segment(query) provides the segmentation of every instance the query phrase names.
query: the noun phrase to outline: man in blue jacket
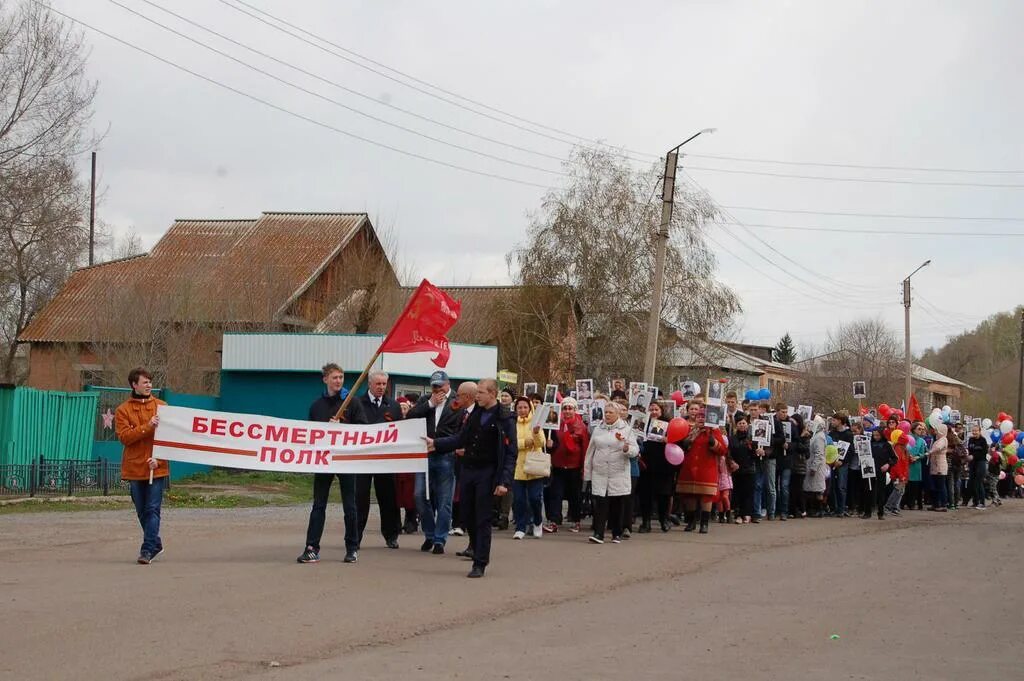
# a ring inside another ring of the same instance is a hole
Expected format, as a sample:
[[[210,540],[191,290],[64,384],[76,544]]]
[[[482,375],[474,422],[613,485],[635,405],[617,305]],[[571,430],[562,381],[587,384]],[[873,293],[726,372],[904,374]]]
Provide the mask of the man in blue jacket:
[[[476,407],[457,434],[439,438],[425,438],[429,451],[443,451],[464,450],[461,461],[460,494],[464,523],[468,529],[473,550],[473,565],[468,577],[473,578],[483,577],[489,558],[491,542],[491,523],[493,499],[507,494],[512,482],[517,455],[517,437],[514,416],[502,410],[497,398],[498,386],[496,380],[487,378],[479,381],[476,398]]]

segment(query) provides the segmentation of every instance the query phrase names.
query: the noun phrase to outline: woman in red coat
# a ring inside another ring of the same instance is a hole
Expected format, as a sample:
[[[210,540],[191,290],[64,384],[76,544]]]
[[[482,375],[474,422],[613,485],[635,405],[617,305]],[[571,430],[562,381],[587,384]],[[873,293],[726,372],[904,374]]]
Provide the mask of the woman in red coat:
[[[686,520],[684,531],[691,532],[697,527],[697,507],[700,506],[700,534],[707,534],[713,501],[718,492],[719,467],[718,459],[727,454],[727,445],[720,429],[705,427],[705,410],[701,408],[696,415],[695,426],[688,437],[682,443],[686,455],[679,472],[676,491],[682,495]]]

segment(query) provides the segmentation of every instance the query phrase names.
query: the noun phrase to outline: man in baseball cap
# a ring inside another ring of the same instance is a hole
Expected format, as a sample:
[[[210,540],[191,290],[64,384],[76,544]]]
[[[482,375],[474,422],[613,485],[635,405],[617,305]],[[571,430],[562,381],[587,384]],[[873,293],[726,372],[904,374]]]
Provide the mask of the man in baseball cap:
[[[438,370],[431,374],[430,379],[430,387],[436,388],[449,385],[449,378],[446,372],[441,370]]]

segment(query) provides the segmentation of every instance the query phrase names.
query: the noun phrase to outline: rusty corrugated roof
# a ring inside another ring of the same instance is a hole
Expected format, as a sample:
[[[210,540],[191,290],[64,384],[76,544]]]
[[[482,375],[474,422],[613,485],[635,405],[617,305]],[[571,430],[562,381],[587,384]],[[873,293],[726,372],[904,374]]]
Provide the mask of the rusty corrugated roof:
[[[267,322],[277,317],[284,305],[308,287],[328,263],[369,220],[364,213],[273,213],[264,213],[256,220],[177,220],[149,254],[79,269],[19,337],[20,341],[81,341],[120,340],[136,336],[135,329],[125,328],[126,311],[146,310],[134,323],[174,320],[221,322]]]

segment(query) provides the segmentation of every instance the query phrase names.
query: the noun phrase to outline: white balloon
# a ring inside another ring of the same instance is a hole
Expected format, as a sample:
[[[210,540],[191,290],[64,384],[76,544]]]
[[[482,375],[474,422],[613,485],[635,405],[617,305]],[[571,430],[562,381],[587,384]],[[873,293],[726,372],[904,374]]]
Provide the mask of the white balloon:
[[[951,411],[951,407],[948,405],[946,405],[942,407],[941,412],[944,413],[948,413]]]
[[[984,418],[982,422],[982,428],[986,430],[990,429],[992,425],[992,420],[988,418]]]
[[[931,414],[941,414],[942,410],[939,408],[937,407],[932,410]]]
[[[1014,428],[1014,424],[1008,420],[1004,420],[1000,425],[1000,432],[1004,435],[1011,432]]]

